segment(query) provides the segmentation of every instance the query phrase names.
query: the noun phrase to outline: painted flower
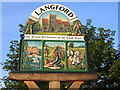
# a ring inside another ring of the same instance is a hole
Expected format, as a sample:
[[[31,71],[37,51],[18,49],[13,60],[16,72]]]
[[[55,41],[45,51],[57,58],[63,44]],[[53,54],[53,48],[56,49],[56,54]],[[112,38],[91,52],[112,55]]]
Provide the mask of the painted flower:
[[[85,68],[85,65],[80,66],[83,68]]]

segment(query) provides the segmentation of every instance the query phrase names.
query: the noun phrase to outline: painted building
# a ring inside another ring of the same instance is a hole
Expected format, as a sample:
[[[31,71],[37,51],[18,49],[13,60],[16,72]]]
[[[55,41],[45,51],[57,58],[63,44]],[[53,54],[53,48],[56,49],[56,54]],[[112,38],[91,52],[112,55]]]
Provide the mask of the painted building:
[[[65,59],[65,48],[61,46],[57,45],[55,48],[50,54],[56,55],[57,52],[58,54],[60,59]]]
[[[31,54],[38,54],[39,52],[38,48],[36,47],[27,47],[27,52]]]
[[[45,32],[71,32],[72,31],[72,27],[71,27],[69,22],[67,21],[63,21],[59,19],[55,18],[57,17],[56,14],[49,14],[48,19],[46,19],[42,18],[41,21],[41,27],[40,31]]]
[[[45,57],[48,57],[48,53],[49,51],[46,46],[45,51]]]

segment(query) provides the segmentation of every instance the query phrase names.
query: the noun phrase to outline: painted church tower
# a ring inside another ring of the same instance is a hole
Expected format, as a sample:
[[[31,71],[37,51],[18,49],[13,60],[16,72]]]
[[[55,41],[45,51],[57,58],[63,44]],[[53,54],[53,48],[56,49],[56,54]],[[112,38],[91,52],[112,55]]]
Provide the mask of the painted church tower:
[[[49,14],[48,20],[49,18],[48,22],[49,26],[49,30],[52,32],[57,32],[56,27],[57,25],[56,20],[57,22],[56,17],[56,15],[54,14]]]

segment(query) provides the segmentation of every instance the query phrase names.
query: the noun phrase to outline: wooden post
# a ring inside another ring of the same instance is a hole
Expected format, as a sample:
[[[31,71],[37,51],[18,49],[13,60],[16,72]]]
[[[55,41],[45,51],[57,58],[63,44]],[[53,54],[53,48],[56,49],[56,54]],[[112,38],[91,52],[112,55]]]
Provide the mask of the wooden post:
[[[24,83],[28,86],[29,90],[40,90],[40,89],[36,84],[34,81],[24,81]]]
[[[49,81],[49,90],[60,90],[60,81]]]
[[[20,73],[14,72],[16,73],[9,73],[9,79],[13,80],[17,80],[24,81],[24,82],[29,88],[29,90],[33,89],[34,90],[35,88],[40,90],[39,88],[34,81],[41,81],[39,82],[45,81],[49,81],[49,89],[51,90],[55,89],[53,90],[60,90],[60,81],[68,82],[72,81],[74,83],[70,86],[69,90],[79,89],[80,86],[83,82],[84,84],[84,81],[94,80],[98,79],[98,75],[94,73]]]
[[[70,86],[68,90],[74,90],[72,89],[79,90],[81,84],[85,82],[83,81],[74,81],[72,85]]]

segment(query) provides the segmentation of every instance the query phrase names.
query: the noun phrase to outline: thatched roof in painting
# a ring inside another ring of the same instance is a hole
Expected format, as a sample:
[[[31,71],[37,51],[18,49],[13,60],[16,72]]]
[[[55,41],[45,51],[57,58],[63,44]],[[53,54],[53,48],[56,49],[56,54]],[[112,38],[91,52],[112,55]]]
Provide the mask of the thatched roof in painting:
[[[61,46],[57,45],[55,48],[50,54],[56,54],[58,51],[60,58],[64,58],[65,56],[65,48]]]

